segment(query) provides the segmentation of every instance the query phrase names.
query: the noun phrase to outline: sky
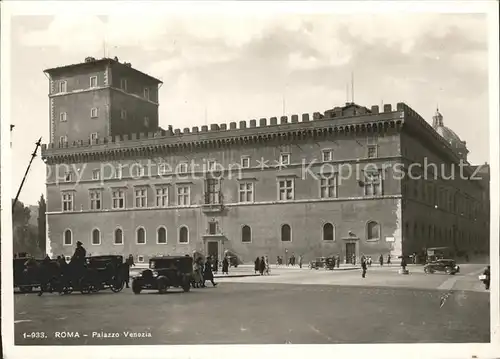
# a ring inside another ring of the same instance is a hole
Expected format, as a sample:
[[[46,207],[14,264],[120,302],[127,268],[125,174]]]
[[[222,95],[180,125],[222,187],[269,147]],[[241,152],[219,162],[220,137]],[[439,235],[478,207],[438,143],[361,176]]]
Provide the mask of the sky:
[[[489,160],[488,121],[488,30],[486,16],[479,14],[374,14],[288,13],[192,14],[180,14],[157,11],[146,16],[115,14],[97,16],[75,13],[52,16],[16,16],[11,19],[11,113],[15,128],[12,134],[13,167],[12,190],[16,193],[38,137],[42,137],[45,144],[49,138],[49,119],[48,80],[43,73],[43,69],[81,62],[88,56],[99,58],[116,56],[122,61],[131,62],[133,67],[161,79],[164,83],[160,90],[160,126],[179,128],[279,116],[304,113],[322,112],[351,100],[345,93],[354,72],[355,102],[366,107],[388,103],[406,102],[431,124],[437,104],[444,117],[444,123],[468,143],[470,162],[481,164]],[[45,189],[45,170],[43,162],[36,158],[20,198],[24,203],[35,204]]]

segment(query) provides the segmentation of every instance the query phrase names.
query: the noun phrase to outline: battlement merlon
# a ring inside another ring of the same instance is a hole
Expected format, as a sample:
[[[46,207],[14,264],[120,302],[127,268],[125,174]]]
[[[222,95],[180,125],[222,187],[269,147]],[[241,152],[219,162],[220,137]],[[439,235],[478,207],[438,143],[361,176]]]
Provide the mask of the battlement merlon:
[[[85,58],[85,62],[73,64],[57,67],[47,69],[43,71],[51,77],[67,73],[67,72],[81,68],[94,68],[99,65],[106,65],[115,64],[136,72],[136,73],[148,78],[154,82],[158,84],[163,84],[162,81],[154,77],[136,69],[132,67],[130,63],[125,62],[123,63],[119,62],[118,58],[110,59],[112,58],[106,58],[96,59],[91,57]]]
[[[246,141],[252,138],[259,137],[266,138],[279,135],[284,132],[302,131],[315,131],[327,129],[341,133],[354,131],[358,128],[380,128],[389,123],[402,122],[401,110],[393,111],[390,106],[390,112],[374,113],[368,110],[358,114],[343,116],[338,112],[333,117],[331,111],[326,111],[324,115],[318,112],[313,113],[312,120],[310,114],[292,115],[290,122],[287,116],[281,116],[279,123],[277,117],[272,117],[268,120],[264,118],[259,119],[257,127],[257,120],[253,119],[249,121],[249,127],[246,121],[239,121],[239,127],[235,121],[228,124],[214,124],[197,127],[178,129],[171,131],[163,131],[143,133],[136,133],[120,136],[111,136],[91,141],[90,139],[61,144],[53,143],[42,145],[42,157],[47,158],[52,156],[67,155],[86,152],[92,153],[122,149],[127,149],[162,146],[187,146],[191,144],[196,145],[207,142],[231,142],[239,140]]]

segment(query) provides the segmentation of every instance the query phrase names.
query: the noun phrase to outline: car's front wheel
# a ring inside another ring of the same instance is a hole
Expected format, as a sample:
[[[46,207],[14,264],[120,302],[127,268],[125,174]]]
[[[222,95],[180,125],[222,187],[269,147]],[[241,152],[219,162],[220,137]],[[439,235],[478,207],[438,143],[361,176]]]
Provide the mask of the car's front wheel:
[[[158,278],[157,286],[159,293],[162,294],[166,293],[167,291],[168,286],[167,285],[167,281],[164,279],[160,278],[159,280]]]
[[[140,294],[142,289],[141,285],[138,281],[134,280],[132,283],[132,290],[134,294]]]
[[[445,270],[445,273],[449,275],[454,274],[453,271],[451,267],[447,267]]]

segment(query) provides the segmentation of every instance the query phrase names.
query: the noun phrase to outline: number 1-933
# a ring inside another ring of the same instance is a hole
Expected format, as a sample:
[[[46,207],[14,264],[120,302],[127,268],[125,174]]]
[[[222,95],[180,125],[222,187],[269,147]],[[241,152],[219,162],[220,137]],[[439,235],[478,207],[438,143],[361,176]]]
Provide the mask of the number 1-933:
[[[47,338],[47,336],[45,332],[31,332],[27,333],[23,333],[23,338],[26,339],[43,339]]]

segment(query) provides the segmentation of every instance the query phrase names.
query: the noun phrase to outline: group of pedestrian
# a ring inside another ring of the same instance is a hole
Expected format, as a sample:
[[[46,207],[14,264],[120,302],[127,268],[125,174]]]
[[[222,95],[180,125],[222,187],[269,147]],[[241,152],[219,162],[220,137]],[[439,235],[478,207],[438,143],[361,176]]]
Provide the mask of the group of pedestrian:
[[[193,280],[192,284],[194,288],[206,288],[205,282],[210,281],[213,287],[217,286],[214,280],[214,270],[217,274],[218,270],[218,259],[210,256],[203,261],[203,259],[201,256],[196,258],[193,264]],[[228,262],[226,258],[224,258],[226,261],[226,268],[224,268],[224,260],[222,270],[227,272]]]
[[[383,266],[384,264],[384,258],[382,254],[381,254],[379,258],[379,262],[380,266]],[[386,265],[391,265],[391,256],[392,255],[388,254],[386,263],[388,264]]]
[[[270,273],[270,268],[269,261],[267,256],[263,256],[261,257],[257,257],[254,262],[254,270],[255,274],[260,273],[260,275],[264,275],[265,274],[269,275]]]

